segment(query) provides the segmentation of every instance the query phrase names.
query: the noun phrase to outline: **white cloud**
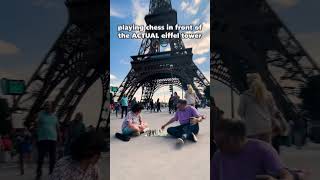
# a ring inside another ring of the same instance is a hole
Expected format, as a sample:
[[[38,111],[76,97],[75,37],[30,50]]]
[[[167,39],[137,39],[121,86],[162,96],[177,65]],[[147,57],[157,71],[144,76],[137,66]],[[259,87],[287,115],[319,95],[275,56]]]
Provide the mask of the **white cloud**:
[[[0,41],[0,55],[8,55],[17,54],[20,50],[20,49],[16,47],[17,46],[12,43],[1,40]]]
[[[110,73],[110,86],[120,87],[119,86],[121,85],[122,81],[122,79],[117,77],[116,75]]]
[[[203,57],[201,57],[196,59],[195,58],[194,62],[199,65],[207,61],[207,58]]]
[[[201,1],[202,0],[183,0],[181,3],[181,7],[180,5],[181,10],[186,12],[187,13],[191,15],[195,15],[199,10],[200,5]]]
[[[201,39],[185,39],[183,40],[186,48],[193,48],[193,53],[197,55],[200,55],[211,52],[210,51],[210,3],[208,0],[208,5],[203,12],[202,12],[200,17],[198,17],[199,21],[199,24],[203,24],[202,31],[195,32],[198,33],[202,33],[202,35]],[[197,19],[193,20],[196,21],[197,21]]]
[[[193,48],[193,53],[199,55],[200,55],[211,52],[210,51],[210,25],[208,22],[204,22],[206,23],[203,23],[203,27],[202,32],[201,30],[202,35],[201,39],[184,39],[185,46],[188,48]]]
[[[110,16],[115,17],[121,18],[125,18],[127,16],[125,14],[120,12],[120,11],[116,9],[111,7],[110,10]]]
[[[111,74],[110,75],[110,80],[112,81],[117,80],[117,77],[115,75]]]
[[[186,10],[188,8],[189,4],[187,1],[182,1],[181,5],[181,9],[184,10]]]
[[[138,25],[145,25],[145,23],[144,18],[147,13],[148,15],[149,1],[145,0],[131,0],[132,4],[132,14],[134,21],[135,24]]]
[[[271,4],[277,6],[275,7],[285,8],[289,8],[293,7],[299,3],[299,0],[269,0],[269,1]]]
[[[195,19],[194,19],[191,24],[195,25],[199,24],[200,20],[199,18]]]
[[[120,62],[121,63],[119,64],[130,65],[130,61],[129,60],[121,59]]]

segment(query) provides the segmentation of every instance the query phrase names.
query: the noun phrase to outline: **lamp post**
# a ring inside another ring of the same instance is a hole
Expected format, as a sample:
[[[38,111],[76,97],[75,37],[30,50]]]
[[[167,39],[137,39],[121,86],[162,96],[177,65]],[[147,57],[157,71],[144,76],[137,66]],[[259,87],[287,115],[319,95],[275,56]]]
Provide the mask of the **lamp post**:
[[[173,80],[173,71],[172,73],[173,69],[173,64],[170,64],[170,68],[171,76],[172,80]],[[172,96],[173,94],[173,81],[172,81],[172,85],[171,83],[172,89]]]

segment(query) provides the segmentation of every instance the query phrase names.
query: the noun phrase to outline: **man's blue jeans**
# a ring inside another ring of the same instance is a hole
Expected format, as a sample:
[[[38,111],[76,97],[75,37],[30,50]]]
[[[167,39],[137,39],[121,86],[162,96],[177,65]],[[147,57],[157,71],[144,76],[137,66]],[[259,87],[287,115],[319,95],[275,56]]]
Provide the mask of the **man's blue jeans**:
[[[199,131],[199,127],[198,123],[193,125],[189,124],[185,124],[173,127],[169,127],[167,130],[168,134],[169,134],[177,138],[183,138],[183,134],[184,136],[185,134],[187,139],[191,139],[192,138],[191,135],[193,133],[196,135]]]

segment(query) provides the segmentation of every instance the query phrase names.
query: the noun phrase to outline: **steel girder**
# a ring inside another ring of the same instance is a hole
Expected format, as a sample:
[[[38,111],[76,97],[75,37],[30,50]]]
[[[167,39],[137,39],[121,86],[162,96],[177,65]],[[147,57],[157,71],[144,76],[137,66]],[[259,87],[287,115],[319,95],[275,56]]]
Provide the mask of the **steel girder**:
[[[202,92],[206,86],[209,86],[209,83],[204,76],[194,64],[192,60],[192,56],[191,49],[182,50],[189,52],[185,55],[178,54],[174,55],[170,52],[163,52],[152,55],[148,54],[148,58],[144,58],[144,56],[134,56],[133,59],[142,57],[145,61],[132,61],[132,68],[127,76],[120,86],[116,95],[121,98],[125,93],[130,100],[139,88],[143,86],[143,93],[148,92],[146,96],[149,97],[153,95],[158,86],[168,85],[176,83],[176,79],[179,79],[179,83],[181,87],[186,87],[187,84],[191,84],[199,97],[203,97]],[[148,90],[144,87],[154,87],[152,88],[148,88]],[[152,93],[149,91],[153,91]]]
[[[166,86],[172,85],[177,86],[181,88],[183,88],[181,83],[179,79],[177,78],[168,78],[164,79],[157,79],[150,82],[145,83],[142,87],[142,92],[141,101],[144,102],[145,102],[152,98],[155,92],[159,89]]]
[[[301,88],[310,77],[319,73],[319,69],[317,65],[299,43],[294,36],[271,8],[265,0],[241,0],[237,1],[225,0],[215,0],[211,10],[212,16],[211,20],[213,25],[211,29],[212,44],[211,77],[224,83],[234,89],[239,93],[246,89],[245,75],[249,72],[258,72],[275,98],[277,105],[284,114],[287,119],[295,119],[300,118],[299,105],[300,101],[298,97]]]
[[[128,74],[123,81],[120,86],[117,93],[114,94],[120,98],[125,94],[130,100],[141,86],[142,88],[142,100],[149,99],[151,98],[156,90],[165,85],[175,84],[181,87],[186,87],[187,84],[191,84],[199,97],[203,97],[203,91],[205,87],[210,85],[208,81],[192,60],[192,54],[191,49],[186,49],[181,38],[179,39],[143,39],[137,56],[133,56],[131,61],[132,67]],[[145,16],[146,25],[177,25],[177,12],[172,7],[170,0],[150,0],[149,14]],[[160,52],[160,46],[169,46],[172,51]],[[148,31],[149,33],[154,32],[161,34],[165,32],[161,31]]]
[[[66,5],[69,10],[69,21],[67,25],[32,76],[27,85],[26,90],[26,94],[17,97],[14,103],[14,113],[22,110],[25,117],[25,121],[30,122],[35,120],[37,114],[41,109],[45,101],[52,100],[56,115],[60,121],[70,119],[74,111],[81,99],[94,82],[101,78],[103,85],[103,97],[101,109],[106,110],[105,105],[108,101],[109,77],[109,63],[107,63],[108,35],[109,28],[105,21],[108,17],[107,12],[107,2],[95,0],[91,1],[66,1]],[[101,111],[99,121],[103,121],[107,118]]]

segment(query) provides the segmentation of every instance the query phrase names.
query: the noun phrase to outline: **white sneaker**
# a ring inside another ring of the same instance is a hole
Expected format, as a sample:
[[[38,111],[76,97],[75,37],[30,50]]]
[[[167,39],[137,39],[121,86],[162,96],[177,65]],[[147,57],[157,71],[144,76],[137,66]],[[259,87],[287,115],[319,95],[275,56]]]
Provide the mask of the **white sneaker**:
[[[193,132],[191,135],[193,141],[195,142],[199,141],[198,140],[195,134]]]
[[[184,144],[184,140],[182,138],[178,138],[176,144],[179,145],[183,145]]]

